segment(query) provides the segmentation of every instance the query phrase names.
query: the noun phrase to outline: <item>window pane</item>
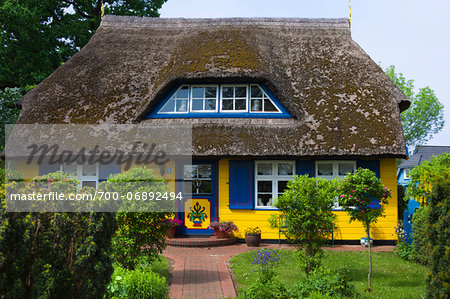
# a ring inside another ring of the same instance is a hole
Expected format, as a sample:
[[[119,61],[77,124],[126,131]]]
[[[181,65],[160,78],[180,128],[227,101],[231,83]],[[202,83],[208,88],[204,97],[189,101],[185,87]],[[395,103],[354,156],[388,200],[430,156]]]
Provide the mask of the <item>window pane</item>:
[[[82,187],[91,187],[95,189],[96,187],[96,181],[82,181]]]
[[[258,189],[258,193],[263,192],[268,192],[272,193],[272,181],[258,181],[257,184]]]
[[[225,98],[233,98],[233,87],[223,87],[222,90],[222,97]]]
[[[82,175],[85,176],[96,176],[97,174],[97,165],[95,164],[91,165],[87,164],[82,166]]]
[[[203,100],[201,99],[193,99],[192,102],[192,110],[195,111],[203,110]]]
[[[319,163],[318,166],[318,175],[323,176],[329,176],[333,175],[333,164],[331,163]]]
[[[258,163],[257,170],[257,174],[260,175],[272,175],[272,163]]]
[[[184,190],[183,188],[184,193],[190,194],[192,193],[196,193],[197,191],[197,190],[194,186],[194,185],[193,181],[189,180],[185,180],[184,183]]]
[[[236,98],[241,97],[245,97],[246,99],[246,87],[235,87],[235,96]]]
[[[224,100],[226,99],[222,100],[222,110],[233,110],[233,100]]]
[[[193,98],[203,98],[204,96],[204,88],[202,87],[194,87],[193,90],[192,94]]]
[[[262,93],[261,89],[257,86],[251,86],[251,97],[262,97]]]
[[[236,100],[235,101],[235,110],[246,110],[246,101],[248,101],[244,99],[240,100],[242,99],[238,99]]]
[[[216,110],[216,99],[206,99],[205,108],[205,110]]]
[[[186,112],[187,110],[187,100],[177,100],[176,103],[176,111],[179,112]]]
[[[205,93],[205,97],[208,98],[216,98],[217,93],[216,88],[217,87],[206,87]]]
[[[278,192],[280,196],[287,188],[287,185],[288,181],[278,181]]]
[[[211,165],[198,165],[198,178],[211,178]]]
[[[184,86],[182,87],[177,91],[176,96],[178,98],[188,98],[188,86]]]
[[[293,164],[291,163],[279,163],[278,166],[278,175],[293,175]]]
[[[211,193],[211,181],[209,180],[200,180],[195,183],[198,185],[197,191],[198,189],[198,193],[207,194],[207,193]]]
[[[170,100],[164,105],[160,111],[161,112],[174,112],[175,102],[175,101],[176,100],[172,99]]]
[[[354,169],[354,164],[352,163],[339,163],[338,165],[339,171],[339,175],[345,176],[348,173],[353,173]]]
[[[270,194],[258,194],[258,201],[257,205],[260,206],[272,206],[272,199],[271,201],[272,195]]]
[[[197,176],[197,165],[185,165],[184,168],[184,177],[185,179],[196,178]]]
[[[68,174],[69,175],[77,176],[77,164],[73,163],[75,164],[66,164],[62,166],[62,171]]]
[[[264,111],[278,111],[277,109],[272,103],[269,99],[264,99]]]
[[[252,99],[251,102],[251,111],[262,111],[262,99]]]

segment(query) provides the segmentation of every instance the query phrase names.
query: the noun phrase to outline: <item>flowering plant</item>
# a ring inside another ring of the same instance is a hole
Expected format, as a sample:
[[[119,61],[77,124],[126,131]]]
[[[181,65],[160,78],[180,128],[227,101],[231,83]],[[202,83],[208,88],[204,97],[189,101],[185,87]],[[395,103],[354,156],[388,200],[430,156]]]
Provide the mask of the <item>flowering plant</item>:
[[[256,252],[252,264],[257,266],[255,271],[258,272],[259,279],[263,282],[266,282],[272,279],[276,275],[273,269],[278,261],[280,260],[281,256],[277,254],[276,250],[261,249]]]
[[[231,221],[225,221],[219,222],[215,221],[210,223],[208,228],[211,229],[222,231],[228,234],[230,234],[234,231],[238,231],[238,229],[236,225]]]
[[[245,234],[250,235],[260,235],[261,233],[261,229],[258,227],[250,227],[246,229],[245,230]]]
[[[172,219],[166,219],[162,220],[163,224],[167,225],[168,228],[178,228],[182,223],[182,221],[176,218]]]

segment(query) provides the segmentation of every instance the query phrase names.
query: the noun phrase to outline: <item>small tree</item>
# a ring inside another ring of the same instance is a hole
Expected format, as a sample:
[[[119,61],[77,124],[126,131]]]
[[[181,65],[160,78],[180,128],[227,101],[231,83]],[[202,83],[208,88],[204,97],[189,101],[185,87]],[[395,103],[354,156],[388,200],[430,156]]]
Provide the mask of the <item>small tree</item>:
[[[153,258],[165,248],[165,237],[167,233],[168,226],[164,224],[167,218],[174,215],[170,212],[156,212],[161,210],[169,210],[169,205],[164,209],[160,207],[170,201],[162,200],[157,201],[148,199],[144,201],[144,196],[156,195],[158,192],[163,197],[169,193],[167,183],[156,176],[151,169],[139,168],[133,168],[128,171],[123,173],[112,175],[108,180],[104,190],[113,190],[118,193],[119,198],[125,198],[130,195],[137,199],[138,195],[141,200],[125,201],[124,209],[117,213],[117,220],[118,228],[113,239],[113,246],[116,260],[125,268],[133,270],[137,261],[139,256],[144,255]]]
[[[320,259],[322,252],[320,246],[328,240],[329,233],[334,229],[336,215],[332,213],[333,200],[336,195],[336,182],[322,179],[311,178],[306,175],[295,176],[294,180],[287,183],[288,188],[276,201],[275,206],[280,209],[282,214],[285,218],[287,231],[283,233],[289,240],[297,244],[299,248],[301,261],[307,274],[313,269],[320,265]],[[278,215],[272,215],[270,221],[273,227],[278,227],[281,225],[278,220]]]
[[[339,200],[341,204],[350,216],[350,222],[355,221],[360,221],[363,225],[366,231],[368,241],[369,261],[368,287],[367,291],[371,292],[372,261],[370,239],[370,231],[371,225],[377,222],[379,217],[384,216],[384,205],[388,203],[387,199],[392,195],[389,189],[383,186],[381,180],[376,177],[375,173],[367,169],[360,168],[353,174],[348,174],[345,179],[341,183],[339,187],[340,193]],[[380,201],[380,208],[376,209],[371,209],[368,205],[374,201]]]

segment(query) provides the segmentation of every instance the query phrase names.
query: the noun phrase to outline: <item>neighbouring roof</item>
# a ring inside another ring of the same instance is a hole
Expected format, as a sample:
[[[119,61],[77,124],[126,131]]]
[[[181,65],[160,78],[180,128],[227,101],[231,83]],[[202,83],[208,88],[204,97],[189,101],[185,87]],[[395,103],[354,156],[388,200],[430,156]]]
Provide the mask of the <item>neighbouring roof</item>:
[[[422,164],[422,162],[429,160],[436,156],[440,155],[444,153],[450,153],[450,146],[418,146],[414,154],[407,160],[403,161],[398,167],[399,169],[410,168]]]
[[[294,119],[193,119],[193,154],[200,156],[334,156],[381,156],[406,157],[406,152],[399,113],[409,107],[409,100],[391,81],[382,70],[351,38],[349,23],[347,19],[247,18],[213,19],[175,19],[105,16],[96,32],[87,45],[23,98],[19,123],[158,123],[187,122],[191,120],[149,119],[143,118],[174,85],[181,83],[255,82],[266,85],[293,115]]]

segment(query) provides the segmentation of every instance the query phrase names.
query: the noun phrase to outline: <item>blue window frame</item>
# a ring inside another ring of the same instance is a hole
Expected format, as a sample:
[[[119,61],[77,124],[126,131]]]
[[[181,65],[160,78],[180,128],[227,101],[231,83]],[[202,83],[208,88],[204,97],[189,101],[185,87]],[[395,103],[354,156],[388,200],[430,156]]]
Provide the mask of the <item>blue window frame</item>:
[[[244,84],[187,84],[179,85],[170,91],[167,95],[145,118],[197,118],[208,117],[259,118],[293,118],[287,110],[277,98],[264,85],[243,83]]]

